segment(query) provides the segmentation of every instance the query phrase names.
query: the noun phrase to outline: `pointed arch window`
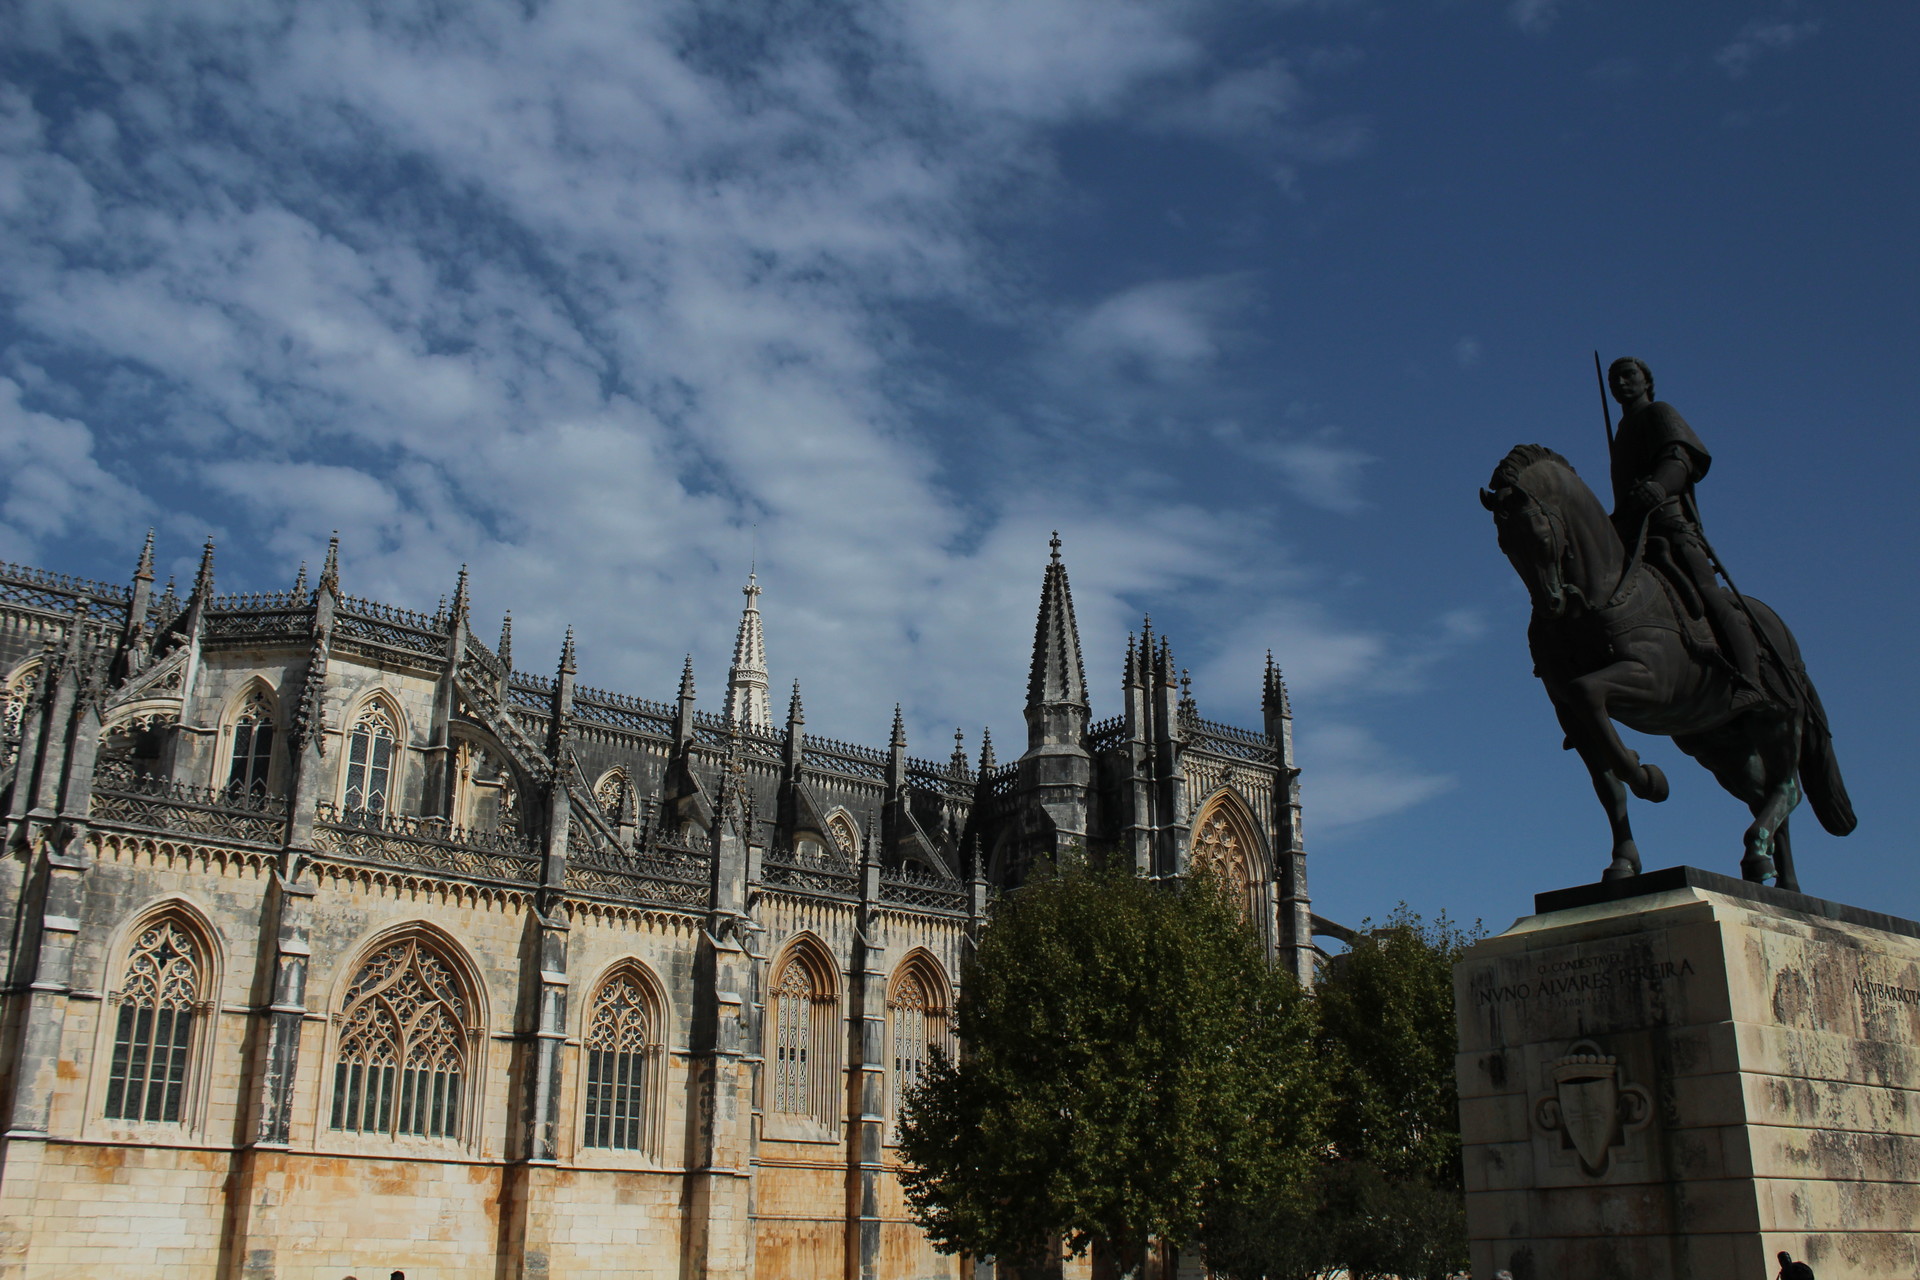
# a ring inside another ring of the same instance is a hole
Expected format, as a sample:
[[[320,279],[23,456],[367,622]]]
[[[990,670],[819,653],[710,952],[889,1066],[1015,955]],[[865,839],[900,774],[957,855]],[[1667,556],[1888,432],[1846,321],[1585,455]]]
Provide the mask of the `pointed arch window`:
[[[622,771],[616,769],[608,771],[596,784],[594,790],[595,801],[603,816],[609,821],[617,824],[621,822],[628,789],[627,779]]]
[[[643,983],[631,973],[623,973],[604,983],[594,1003],[586,1036],[587,1068],[584,1145],[592,1148],[639,1151],[649,1149],[654,1087],[661,1051],[656,1010]]]
[[[41,673],[41,665],[37,660],[23,665],[0,688],[0,767],[13,763],[17,757],[24,731],[26,710],[36,691]]]
[[[851,819],[844,812],[834,812],[827,820],[827,835],[839,853],[857,856],[860,850],[859,835]]]
[[[1252,910],[1255,881],[1255,856],[1253,839],[1230,797],[1223,795],[1205,809],[1194,829],[1191,862],[1195,868],[1207,866],[1224,879],[1243,915]]]
[[[897,1139],[905,1102],[912,1090],[924,1082],[934,1048],[949,1052],[947,1040],[948,1019],[940,986],[920,963],[910,963],[897,978],[888,1000],[892,1066],[891,1085],[893,1131]]]
[[[378,814],[390,811],[393,794],[393,776],[398,735],[392,716],[385,708],[376,704],[365,711],[349,735],[344,808]]]
[[[180,1123],[187,1086],[187,1076],[206,957],[191,935],[174,920],[164,918],[142,929],[134,942],[120,996],[107,1087],[106,1114],[109,1119]]]
[[[398,1137],[457,1138],[461,1135],[464,1087],[468,1074],[468,1005],[459,981],[443,958],[416,938],[388,944],[365,962],[348,990],[341,1015],[342,1029],[337,1054],[331,1117],[332,1129]]]
[[[829,974],[819,956],[797,950],[779,967],[771,991],[773,1043],[772,1111],[778,1115],[808,1119],[824,1125],[836,1123],[835,999]]]
[[[269,778],[275,730],[273,706],[265,690],[256,686],[249,692],[233,722],[227,789],[262,796],[269,793]]]

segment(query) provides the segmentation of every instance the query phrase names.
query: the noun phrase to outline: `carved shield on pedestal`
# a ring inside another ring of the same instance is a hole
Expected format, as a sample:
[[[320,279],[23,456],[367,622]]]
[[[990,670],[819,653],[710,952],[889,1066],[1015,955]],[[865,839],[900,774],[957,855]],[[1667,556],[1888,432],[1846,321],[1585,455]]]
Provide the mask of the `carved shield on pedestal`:
[[[1626,1133],[1646,1127],[1651,1122],[1651,1096],[1643,1086],[1623,1083],[1617,1058],[1604,1053],[1592,1039],[1575,1042],[1550,1071],[1554,1093],[1535,1102],[1534,1117],[1540,1128],[1560,1134],[1564,1145],[1575,1152],[1584,1171],[1593,1178],[1603,1175],[1611,1164],[1613,1148],[1624,1144]]]

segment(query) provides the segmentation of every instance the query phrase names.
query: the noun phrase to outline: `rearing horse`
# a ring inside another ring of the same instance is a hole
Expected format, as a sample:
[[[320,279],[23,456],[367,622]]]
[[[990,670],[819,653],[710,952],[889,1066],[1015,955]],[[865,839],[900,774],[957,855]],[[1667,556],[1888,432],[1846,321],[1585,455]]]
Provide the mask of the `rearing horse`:
[[[1645,733],[1669,736],[1753,812],[1741,865],[1743,877],[1797,891],[1787,817],[1804,792],[1823,828],[1837,836],[1851,833],[1857,822],[1836,761],[1826,717],[1791,633],[1770,608],[1747,596],[1748,616],[1759,624],[1765,699],[1736,714],[1727,666],[1701,648],[1675,595],[1636,549],[1631,556],[1600,503],[1563,457],[1540,445],[1520,445],[1501,462],[1480,501],[1493,513],[1500,545],[1532,596],[1529,648],[1570,747],[1579,752],[1611,824],[1614,849],[1603,880],[1639,874],[1641,860],[1629,825],[1626,792],[1656,803],[1669,795],[1666,777],[1621,741],[1613,720]]]

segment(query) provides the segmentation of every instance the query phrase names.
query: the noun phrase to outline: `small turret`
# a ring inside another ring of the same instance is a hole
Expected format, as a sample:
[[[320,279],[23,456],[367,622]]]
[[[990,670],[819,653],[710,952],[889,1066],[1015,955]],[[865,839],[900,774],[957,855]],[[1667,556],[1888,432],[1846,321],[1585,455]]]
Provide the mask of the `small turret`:
[[[735,724],[763,730],[771,727],[768,677],[760,613],[757,607],[757,599],[762,590],[757,584],[757,575],[751,571],[743,591],[746,601],[737,633],[732,666],[729,671],[726,716]]]

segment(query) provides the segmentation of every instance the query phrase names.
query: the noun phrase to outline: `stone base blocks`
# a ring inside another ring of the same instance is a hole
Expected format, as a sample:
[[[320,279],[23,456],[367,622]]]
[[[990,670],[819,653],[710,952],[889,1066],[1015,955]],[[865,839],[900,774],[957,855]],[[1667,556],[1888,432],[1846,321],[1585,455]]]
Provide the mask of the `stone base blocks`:
[[[1822,1280],[1920,1276],[1920,924],[1683,867],[1537,897],[1537,913],[1472,948],[1454,971],[1467,1209],[1475,1276],[1509,1269],[1516,1280],[1760,1280],[1775,1273],[1779,1249],[1810,1262]]]

